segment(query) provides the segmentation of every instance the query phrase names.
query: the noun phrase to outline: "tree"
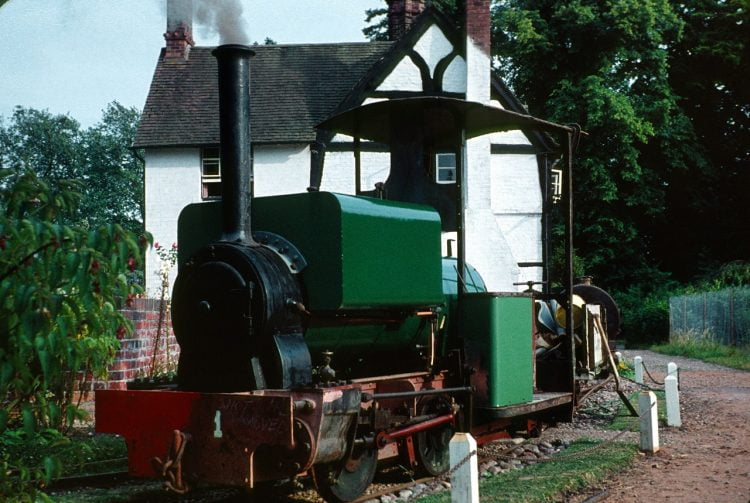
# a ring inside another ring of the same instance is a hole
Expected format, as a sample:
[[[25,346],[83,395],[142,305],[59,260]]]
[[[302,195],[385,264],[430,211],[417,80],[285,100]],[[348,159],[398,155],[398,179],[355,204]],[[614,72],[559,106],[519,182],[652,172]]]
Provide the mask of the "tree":
[[[66,115],[54,115],[46,111],[17,107],[8,124],[0,123],[0,166],[16,170],[31,170],[43,181],[52,186],[64,180],[81,180],[82,197],[76,212],[66,213],[67,223],[95,228],[106,223],[116,223],[134,232],[142,231],[144,208],[143,179],[144,162],[142,152],[131,148],[139,118],[139,112],[134,108],[127,108],[114,101],[103,112],[102,121],[83,131],[78,122]]]
[[[91,228],[110,223],[116,223],[133,232],[142,232],[145,212],[144,187],[144,159],[141,151],[131,148],[139,120],[140,114],[137,109],[124,107],[116,101],[106,106],[101,121],[82,133],[81,150],[83,158],[82,178],[84,182],[84,190],[79,213],[81,220],[86,222]]]
[[[700,271],[716,271],[720,264],[750,258],[750,243],[746,238],[747,223],[750,219],[750,207],[747,203],[747,193],[750,182],[750,90],[746,81],[750,71],[750,29],[750,10],[746,1],[691,0],[678,3],[676,10],[685,27],[683,39],[669,48],[670,62],[670,84],[680,97],[679,104],[690,119],[707,160],[706,164],[693,166],[669,182],[667,217],[675,229],[657,242],[661,255],[670,257],[670,267],[680,279],[687,280]],[[680,247],[672,246],[678,235]]]
[[[71,180],[80,179],[82,172],[82,155],[81,148],[82,136],[79,123],[67,115],[53,115],[46,111],[41,111],[29,108],[16,107],[9,124],[5,126],[0,122],[0,167],[17,170],[32,169],[42,180],[53,181],[67,179]]]

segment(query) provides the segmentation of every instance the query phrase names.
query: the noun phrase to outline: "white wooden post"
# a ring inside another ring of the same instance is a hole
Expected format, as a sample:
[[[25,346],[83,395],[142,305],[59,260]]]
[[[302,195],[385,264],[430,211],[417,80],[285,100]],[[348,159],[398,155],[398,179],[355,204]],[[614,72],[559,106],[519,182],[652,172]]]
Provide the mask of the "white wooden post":
[[[667,376],[673,376],[678,377],[678,365],[673,362],[669,362],[667,368]]]
[[[681,421],[679,400],[678,379],[676,375],[668,375],[665,379],[665,387],[667,416],[667,426],[681,427]]]
[[[634,359],[635,382],[639,384],[643,384],[643,366],[642,361],[643,361],[641,356],[636,356]]]
[[[470,458],[454,471],[451,477],[451,503],[479,503],[478,472],[477,456],[475,452]],[[468,433],[455,433],[449,444],[449,455],[451,471],[460,463],[465,460],[468,455],[477,449],[477,445],[475,439]]]
[[[657,399],[655,394],[650,391],[642,391],[639,396],[640,434],[640,450],[653,453],[659,451]]]

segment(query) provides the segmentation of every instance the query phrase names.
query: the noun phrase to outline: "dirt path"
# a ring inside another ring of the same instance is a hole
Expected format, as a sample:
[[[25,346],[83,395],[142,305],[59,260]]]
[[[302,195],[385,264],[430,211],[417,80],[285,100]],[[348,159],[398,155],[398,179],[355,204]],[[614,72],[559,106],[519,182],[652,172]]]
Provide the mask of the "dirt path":
[[[654,456],[639,456],[631,469],[604,484],[600,489],[608,491],[608,497],[598,501],[625,502],[645,501],[712,502],[750,502],[750,372],[738,371],[690,359],[663,355],[647,351],[626,351],[628,359],[641,354],[648,369],[657,380],[663,380],[667,363],[673,360],[680,368],[681,415],[683,426],[678,429],[660,429],[661,451]],[[590,490],[589,495],[597,492]]]

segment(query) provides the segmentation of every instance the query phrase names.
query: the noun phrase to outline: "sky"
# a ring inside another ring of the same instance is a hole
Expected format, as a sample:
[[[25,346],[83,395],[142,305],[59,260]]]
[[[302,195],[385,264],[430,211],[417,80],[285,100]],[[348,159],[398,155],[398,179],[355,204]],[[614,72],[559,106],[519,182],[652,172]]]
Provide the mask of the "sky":
[[[142,110],[160,49],[165,45],[163,34],[166,28],[166,0],[10,0],[0,8],[0,116],[7,120],[17,105],[69,114],[87,128],[101,119],[101,111],[113,100]],[[261,42],[268,37],[279,43],[309,43],[366,41],[362,33],[366,9],[384,7],[386,0],[241,0],[250,40]],[[196,45],[218,45],[218,35],[198,25],[193,25]]]

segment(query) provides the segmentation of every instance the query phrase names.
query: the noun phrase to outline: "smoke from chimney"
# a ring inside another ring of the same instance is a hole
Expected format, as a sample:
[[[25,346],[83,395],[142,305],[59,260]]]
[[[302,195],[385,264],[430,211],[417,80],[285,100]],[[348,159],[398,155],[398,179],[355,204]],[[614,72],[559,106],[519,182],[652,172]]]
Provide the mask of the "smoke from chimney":
[[[195,6],[195,18],[198,23],[211,32],[219,35],[221,45],[228,44],[249,44],[250,41],[247,32],[247,26],[242,16],[243,10],[243,6],[241,0],[197,0]]]

